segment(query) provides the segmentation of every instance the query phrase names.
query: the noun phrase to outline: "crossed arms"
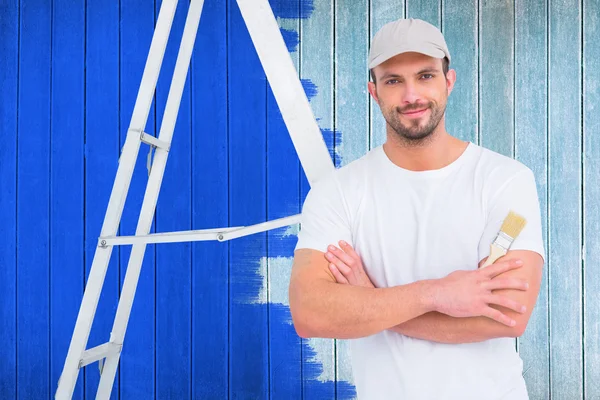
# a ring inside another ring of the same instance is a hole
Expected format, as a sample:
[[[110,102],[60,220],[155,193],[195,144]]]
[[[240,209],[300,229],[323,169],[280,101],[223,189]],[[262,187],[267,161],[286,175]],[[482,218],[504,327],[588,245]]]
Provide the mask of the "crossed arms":
[[[523,313],[518,313],[510,309],[495,305],[491,305],[516,321],[515,327],[508,327],[492,319],[485,317],[454,318],[442,313],[434,312],[425,314],[396,326],[392,330],[406,336],[432,341],[446,343],[466,343],[477,342],[500,337],[519,337],[525,332],[528,322],[536,302],[541,283],[543,260],[539,254],[531,251],[511,251],[504,257],[523,260],[523,267],[517,270],[508,271],[502,274],[503,277],[513,277],[522,279],[529,283],[529,289],[525,291],[506,289],[499,289],[494,293],[502,294],[524,305],[527,310]],[[485,260],[480,263],[481,266]]]
[[[340,244],[340,248],[331,247],[327,254],[315,250],[301,249],[296,251],[289,290],[291,313],[297,333],[303,337],[355,338],[374,334],[387,329],[415,338],[445,343],[461,343],[476,342],[501,337],[517,337],[523,334],[536,301],[540,289],[543,260],[539,254],[531,251],[511,251],[493,265],[482,270],[468,271],[457,271],[441,279],[418,281],[410,284],[387,288],[375,288],[364,271],[360,258],[349,245]]]

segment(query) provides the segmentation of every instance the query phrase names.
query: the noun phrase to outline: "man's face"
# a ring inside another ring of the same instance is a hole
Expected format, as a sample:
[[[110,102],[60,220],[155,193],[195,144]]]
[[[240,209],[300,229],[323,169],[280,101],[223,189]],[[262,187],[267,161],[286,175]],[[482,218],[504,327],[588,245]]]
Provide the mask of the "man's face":
[[[386,121],[400,138],[412,142],[420,142],[432,134],[444,116],[447,103],[447,98],[454,84],[455,72],[449,71],[448,76],[444,76],[442,68],[442,60],[417,53],[403,53],[392,58],[373,69],[377,84],[369,83],[369,90],[379,105]]]

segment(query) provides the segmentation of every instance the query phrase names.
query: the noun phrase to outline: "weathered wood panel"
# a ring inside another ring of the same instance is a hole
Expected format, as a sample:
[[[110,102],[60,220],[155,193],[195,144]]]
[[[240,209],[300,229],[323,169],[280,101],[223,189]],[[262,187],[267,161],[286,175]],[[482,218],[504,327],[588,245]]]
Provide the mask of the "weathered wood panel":
[[[405,16],[405,0],[392,2],[384,0],[371,0],[370,5],[369,42],[374,36],[384,25],[397,19]],[[382,115],[379,107],[372,97],[369,97],[370,134],[370,148],[374,148],[383,144],[386,140],[386,122]]]
[[[190,82],[192,89],[191,103],[192,123],[191,147],[192,177],[192,229],[205,229],[228,226],[229,199],[228,176],[228,100],[227,79],[229,67],[227,60],[227,19],[227,2],[205,1],[192,60]],[[229,244],[216,242],[197,242],[192,245],[192,307],[191,311],[192,327],[192,364],[191,368],[192,398],[228,398],[229,350],[228,310],[229,304]]]
[[[584,245],[583,254],[584,259],[583,292],[583,371],[584,377],[583,388],[586,399],[600,398],[600,304],[598,300],[600,291],[600,127],[600,43],[597,39],[600,35],[600,2],[596,0],[585,0],[583,4],[583,137],[583,234]]]
[[[456,70],[457,79],[453,90],[449,96],[446,112],[446,130],[452,135],[466,141],[477,143],[479,123],[478,117],[479,91],[479,77],[478,18],[479,14],[477,6],[478,2],[474,0],[444,0],[442,14],[442,29],[451,57],[450,69]]]
[[[177,243],[156,247],[156,371],[156,398],[189,398],[192,384],[190,371],[191,367],[191,243]],[[191,222],[191,119],[191,107],[189,71],[182,96],[160,195],[160,200],[156,212],[156,231],[161,232],[168,232],[192,229]],[[157,87],[156,98],[156,127],[157,137],[162,127],[164,110],[178,53],[189,6],[187,2],[180,2],[177,8]],[[156,14],[158,14],[160,3],[156,3]],[[146,251],[153,251],[152,246]],[[146,273],[152,272],[150,268]]]
[[[514,148],[514,9],[513,2],[509,0],[484,0],[479,3],[479,97],[480,101],[479,108],[479,135],[480,145],[507,156],[513,156]]]
[[[70,333],[77,315],[83,290],[84,274],[84,191],[83,183],[84,167],[84,68],[85,30],[84,32],[85,6],[83,1],[57,1],[53,1],[51,109],[50,164],[50,300],[50,395],[54,393],[61,373],[70,341]],[[83,379],[77,382],[73,398],[83,398]],[[0,397],[4,397],[1,389]]]
[[[583,399],[582,308],[582,262],[581,258],[582,240],[582,201],[581,158],[582,154],[581,105],[581,10],[579,1],[549,2],[549,76],[548,99],[549,150],[548,169],[549,260],[550,354],[550,381],[552,398]]]
[[[229,226],[252,225],[266,220],[266,122],[267,90],[266,78],[236,2],[230,0],[228,22],[228,62],[229,186]],[[266,277],[261,271],[261,259],[267,252],[265,232],[237,239],[230,243],[230,285],[229,330],[230,346],[229,395],[233,398],[261,398],[268,395],[269,387],[268,326],[267,308],[260,297],[265,295]]]
[[[545,241],[546,254],[548,249],[547,242],[547,151],[548,147],[547,100],[547,31],[546,7],[544,2],[517,2],[515,13],[515,134],[515,158],[531,168],[536,178],[542,216],[542,229]],[[524,364],[524,375],[531,399],[545,399],[550,397],[549,389],[548,318],[548,263],[544,267],[543,279],[536,305],[525,333],[518,341],[518,349]]]
[[[336,166],[346,165],[385,141],[385,122],[367,92],[369,40],[384,23],[405,16],[425,19],[443,30],[452,55],[458,81],[449,99],[446,127],[451,134],[514,157],[529,166],[537,177],[547,255],[541,292],[527,331],[517,342],[531,399],[600,397],[600,319],[598,265],[600,213],[598,116],[599,91],[598,0],[552,2],[428,0],[384,1],[275,0],[271,3]],[[54,393],[95,249],[160,3],[36,2],[5,1],[0,7],[0,210],[1,226],[0,275],[4,287],[0,295],[0,398],[50,398]],[[297,226],[224,243],[203,243],[148,246],[112,398],[351,398],[355,395],[346,341],[299,339],[291,325],[286,293]],[[206,1],[158,206],[155,232],[251,224],[297,213],[309,189],[235,1]],[[114,250],[88,347],[105,342],[109,336],[130,247]],[[145,131],[157,135],[187,7],[180,3],[155,99]],[[142,145],[119,233],[134,233],[147,176],[146,165],[147,145]],[[94,397],[99,375],[96,363],[81,375],[73,398]]]
[[[160,346],[156,336],[156,306],[155,290],[157,286],[155,264],[155,246],[150,244],[146,249],[124,344],[130,350],[122,353],[119,366],[121,383],[119,387],[121,398],[147,398],[156,397],[155,388],[162,385],[155,385],[156,347]],[[125,141],[153,32],[155,20],[155,11],[154,4],[142,1],[134,1],[120,3],[119,61],[119,144],[122,148]],[[135,235],[142,202],[148,178],[147,161],[148,146],[142,143],[124,209],[119,231],[121,235]],[[120,268],[120,283],[124,279],[132,246],[122,246],[113,251],[113,259],[118,257]],[[155,123],[155,105],[150,111],[145,130],[149,135],[158,135]],[[99,333],[107,342],[110,331],[104,331]],[[102,217],[106,205],[97,210]],[[162,194],[159,198],[159,206],[165,200]],[[171,267],[168,262],[161,264]],[[151,233],[155,231],[153,223]],[[96,237],[99,232],[93,232]],[[108,318],[113,317],[110,312]],[[180,139],[176,138],[175,143]]]
[[[50,226],[50,177],[48,172],[50,167],[51,109],[51,5],[32,1],[22,1],[20,10],[19,93],[18,106],[17,179],[16,262],[17,271],[16,278],[16,322],[18,335],[16,352],[17,398],[23,399],[48,397],[50,393],[49,370],[49,265],[51,249]]]
[[[300,51],[299,70],[301,78],[311,82],[315,92],[310,96],[312,110],[318,122],[331,155],[335,161],[336,155],[334,148],[334,136],[339,142],[342,136],[334,131],[334,86],[334,2],[326,0],[315,0],[311,11],[309,7],[301,5],[304,11],[301,16],[300,25]],[[312,399],[335,398],[336,373],[335,358],[335,341],[328,339],[303,339],[302,354],[303,399]],[[300,207],[303,202],[310,187],[303,171],[300,172]]]
[[[3,239],[0,243],[0,282],[3,282],[3,289],[0,293],[0,343],[4,344],[0,349],[0,359],[4,360],[0,365],[0,396],[12,399],[16,398],[17,388],[17,342],[18,338],[17,325],[17,253],[16,249],[17,241],[17,161],[19,70],[19,38],[20,22],[19,17],[20,3],[15,0],[4,2],[0,8],[0,74],[0,110],[0,140],[3,144],[0,148],[0,214],[0,235]]]

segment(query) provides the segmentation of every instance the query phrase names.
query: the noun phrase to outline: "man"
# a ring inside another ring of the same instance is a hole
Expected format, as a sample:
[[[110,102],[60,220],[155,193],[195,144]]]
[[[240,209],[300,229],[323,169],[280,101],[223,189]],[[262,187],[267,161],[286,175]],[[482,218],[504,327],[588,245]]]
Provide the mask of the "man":
[[[517,161],[450,136],[445,129],[445,108],[456,79],[455,70],[448,70],[450,55],[440,30],[422,20],[398,20],[383,27],[373,39],[368,61],[373,81],[367,84],[387,123],[387,142],[359,159],[321,179],[311,189],[305,201],[289,291],[290,305],[295,328],[300,336],[350,339],[352,367],[359,399],[520,400],[529,398],[522,373],[522,361],[514,349],[514,338],[524,333],[539,291],[544,256],[539,205],[534,176],[529,169]],[[478,269],[489,255],[490,247],[510,210],[527,218],[527,224],[506,255],[489,267]]]

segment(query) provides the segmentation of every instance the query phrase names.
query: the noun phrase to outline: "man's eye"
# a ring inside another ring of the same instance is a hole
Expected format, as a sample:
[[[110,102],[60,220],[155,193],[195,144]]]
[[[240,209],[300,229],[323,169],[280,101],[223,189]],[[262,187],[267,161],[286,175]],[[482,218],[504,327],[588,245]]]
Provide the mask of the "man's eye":
[[[423,78],[427,80],[431,79],[435,76],[431,74],[423,74],[422,77]]]
[[[394,79],[393,79],[386,81],[386,84],[390,85],[391,83],[392,85],[398,83],[398,80]]]

